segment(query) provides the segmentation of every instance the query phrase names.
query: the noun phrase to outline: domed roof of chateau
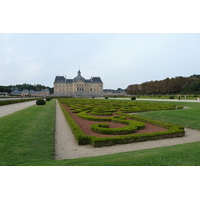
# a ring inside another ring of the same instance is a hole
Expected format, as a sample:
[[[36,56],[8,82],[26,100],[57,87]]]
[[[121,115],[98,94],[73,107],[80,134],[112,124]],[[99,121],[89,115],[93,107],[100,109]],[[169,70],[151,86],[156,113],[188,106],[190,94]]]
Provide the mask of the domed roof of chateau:
[[[73,82],[77,82],[80,81],[85,82],[85,80],[81,75],[81,73],[79,69],[77,76],[73,79]]]

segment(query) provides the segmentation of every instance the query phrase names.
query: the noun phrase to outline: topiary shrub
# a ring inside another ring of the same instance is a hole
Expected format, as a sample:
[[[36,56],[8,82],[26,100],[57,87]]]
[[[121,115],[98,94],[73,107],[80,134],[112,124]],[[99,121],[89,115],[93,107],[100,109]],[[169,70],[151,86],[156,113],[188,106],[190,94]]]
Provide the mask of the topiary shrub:
[[[46,97],[46,101],[50,101],[51,99],[51,97]]]
[[[132,98],[131,96],[131,100],[136,100],[136,97],[134,95]]]
[[[37,105],[45,105],[46,103],[47,102],[43,99],[38,99],[36,102]]]
[[[174,99],[174,96],[169,96],[169,99]]]
[[[108,99],[108,97],[105,97],[105,99]]]

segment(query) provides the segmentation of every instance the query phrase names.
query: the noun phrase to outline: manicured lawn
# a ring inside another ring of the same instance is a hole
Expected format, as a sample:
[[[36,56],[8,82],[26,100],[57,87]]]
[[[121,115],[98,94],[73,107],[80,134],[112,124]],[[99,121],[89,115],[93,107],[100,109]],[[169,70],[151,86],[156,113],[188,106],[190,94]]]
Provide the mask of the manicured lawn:
[[[200,142],[186,144],[166,147],[157,148],[137,151],[107,155],[103,156],[85,158],[61,160],[54,160],[54,138],[55,106],[55,100],[52,100],[44,106],[33,106],[4,117],[0,119],[0,166],[7,166],[11,165],[20,166],[200,166]],[[183,103],[177,102],[177,103],[191,108],[180,110],[158,111],[142,113],[138,115],[147,115],[153,118],[177,124],[200,129],[199,124],[199,119],[200,103]],[[170,103],[174,104],[174,102],[166,102]]]
[[[171,123],[179,125],[186,127],[200,130],[200,125],[199,121],[200,117],[200,102],[193,103],[189,102],[166,102],[169,104],[183,105],[183,106],[187,107],[187,108],[179,110],[170,110],[158,111],[142,112],[137,115],[140,116],[149,118],[162,121]],[[158,102],[161,103],[167,103],[165,102]]]
[[[35,161],[53,160],[54,156],[54,134],[55,104],[55,100],[52,100],[44,106],[39,106],[35,105],[25,109],[4,117],[0,118],[0,165],[22,165],[28,162],[31,164],[34,160]]]
[[[165,95],[161,95],[163,96],[156,95],[152,96],[153,95],[149,95],[145,96],[140,96],[135,98],[144,99],[153,99],[151,100],[156,99],[169,99],[170,96],[173,96],[175,98],[173,99],[178,99],[178,95],[167,95],[169,96]],[[185,100],[186,99],[190,100],[194,100],[198,97],[194,97],[194,95],[188,96],[185,98],[185,97],[183,94],[181,97],[181,100]]]
[[[169,100],[169,97],[172,96],[173,96],[175,100],[177,99],[178,101],[178,95],[160,95],[162,96],[156,95],[148,95],[144,96],[140,95],[139,96],[135,96],[137,100],[138,99],[153,99],[151,100],[158,99],[164,99]],[[195,97],[194,96],[194,95],[187,96],[185,99],[185,95],[182,95],[181,98],[181,100],[186,100],[184,99],[189,100],[194,100],[198,97],[199,99],[199,96]],[[125,97],[121,96],[122,97],[118,96],[120,97],[116,96],[118,97],[109,97],[109,99],[112,98],[125,98],[129,99],[132,97],[127,97],[123,96]]]
[[[31,163],[32,165],[57,166],[200,166],[200,142],[194,142],[196,143],[191,143],[179,145],[143,150],[135,151],[131,152],[119,153],[108,155],[103,156],[93,157],[74,159],[63,160],[53,161],[48,161]],[[31,165],[28,162],[27,165]]]

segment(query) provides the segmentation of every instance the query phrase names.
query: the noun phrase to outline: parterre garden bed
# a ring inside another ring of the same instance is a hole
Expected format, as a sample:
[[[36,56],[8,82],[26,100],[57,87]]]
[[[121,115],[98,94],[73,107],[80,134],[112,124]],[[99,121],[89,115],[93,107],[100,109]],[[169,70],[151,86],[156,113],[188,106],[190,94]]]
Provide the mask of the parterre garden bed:
[[[137,142],[151,140],[163,139],[164,138],[181,137],[185,135],[185,132],[183,127],[171,124],[153,120],[133,115],[127,113],[132,113],[148,111],[180,109],[184,107],[181,106],[177,107],[176,105],[172,105],[155,103],[149,103],[117,101],[107,100],[85,99],[60,99],[59,102],[66,118],[79,145],[91,144],[95,147],[108,146],[117,144],[121,144]]]

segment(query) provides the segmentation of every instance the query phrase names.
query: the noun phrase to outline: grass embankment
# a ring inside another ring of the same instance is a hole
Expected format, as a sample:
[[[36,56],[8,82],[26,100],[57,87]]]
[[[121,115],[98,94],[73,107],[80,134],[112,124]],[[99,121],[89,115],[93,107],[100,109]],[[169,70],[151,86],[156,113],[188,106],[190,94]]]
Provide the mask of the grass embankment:
[[[54,156],[54,137],[55,115],[55,100],[52,100],[44,106],[39,106],[35,105],[25,109],[4,117],[0,118],[0,165],[8,166],[11,165],[23,165],[23,163],[31,163],[35,161],[53,160]]]

